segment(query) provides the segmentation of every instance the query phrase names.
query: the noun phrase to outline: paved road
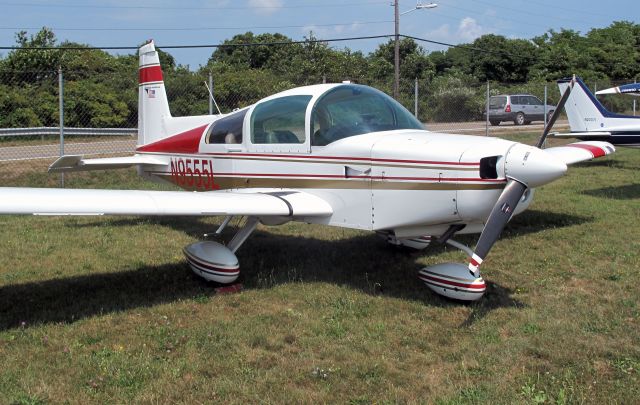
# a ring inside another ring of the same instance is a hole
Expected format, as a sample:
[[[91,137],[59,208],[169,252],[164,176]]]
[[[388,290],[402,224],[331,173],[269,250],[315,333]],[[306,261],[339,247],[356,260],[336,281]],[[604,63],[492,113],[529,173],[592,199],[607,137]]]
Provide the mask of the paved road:
[[[133,153],[136,145],[136,139],[120,139],[111,141],[102,141],[65,144],[65,154],[89,156],[96,155],[127,155]],[[43,145],[17,146],[0,148],[0,162],[21,161],[39,159],[53,159],[59,157],[59,144],[45,144]],[[479,135],[485,135],[485,122],[481,121],[474,122],[438,123],[427,124],[428,129],[435,132],[457,133]],[[516,126],[511,123],[504,123],[499,126],[489,126],[489,135],[504,135],[517,132],[542,132],[543,128],[542,123],[522,126]],[[557,122],[554,129],[559,130],[568,129],[568,123],[565,119]]]
[[[438,132],[457,133],[470,134],[485,135],[486,125],[485,121],[476,121],[474,122],[435,123],[427,123],[427,128],[431,131]],[[510,122],[505,122],[497,126],[489,126],[489,135],[519,132],[541,132],[544,128],[543,122],[527,125],[517,126]],[[568,120],[557,120],[554,126],[554,131],[561,131],[568,130]]]
[[[116,154],[124,155],[133,153],[136,143],[136,139],[129,139],[125,140],[120,140],[76,143],[65,143],[65,155],[80,155],[89,156],[93,155]],[[0,148],[0,162],[18,161],[40,159],[51,159],[59,157],[60,153],[60,149],[59,144],[45,144],[43,145],[17,146]]]

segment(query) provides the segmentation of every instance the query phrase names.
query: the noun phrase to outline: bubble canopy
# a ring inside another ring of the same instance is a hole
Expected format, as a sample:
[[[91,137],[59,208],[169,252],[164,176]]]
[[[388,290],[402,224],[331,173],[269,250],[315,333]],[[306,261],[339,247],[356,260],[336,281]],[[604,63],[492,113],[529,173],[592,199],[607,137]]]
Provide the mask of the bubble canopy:
[[[315,146],[323,146],[344,138],[367,133],[405,129],[414,129],[423,130],[424,126],[407,110],[398,102],[384,93],[367,86],[351,84],[345,84],[330,89],[316,101],[311,114],[311,144]]]

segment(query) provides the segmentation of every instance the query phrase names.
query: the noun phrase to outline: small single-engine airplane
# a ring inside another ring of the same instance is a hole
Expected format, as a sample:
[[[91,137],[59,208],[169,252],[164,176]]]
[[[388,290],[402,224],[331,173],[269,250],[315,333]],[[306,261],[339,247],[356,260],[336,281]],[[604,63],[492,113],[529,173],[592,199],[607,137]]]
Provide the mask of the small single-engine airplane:
[[[295,221],[375,231],[394,244],[424,247],[434,238],[465,251],[470,257],[468,265],[447,262],[422,269],[418,275],[435,293],[461,300],[478,300],[486,290],[478,269],[510,218],[526,209],[532,201],[534,189],[564,176],[568,165],[614,153],[614,147],[604,142],[581,142],[544,150],[516,142],[494,138],[434,133],[425,130],[422,123],[392,98],[373,88],[349,83],[313,85],[286,90],[230,114],[184,117],[171,117],[159,60],[153,41],[140,48],[138,145],[135,156],[84,160],[81,156],[62,156],[49,167],[54,173],[136,166],[140,175],[151,180],[168,182],[193,192],[169,191],[0,188],[0,213],[48,215],[156,215],[225,216],[218,233],[237,215],[247,219],[227,245],[211,241],[196,242],[183,249],[192,271],[208,280],[232,284],[240,273],[236,252],[259,223],[274,225]],[[475,251],[451,239],[454,235],[482,232]],[[554,112],[550,125],[558,118]]]
[[[632,116],[613,113],[607,110],[597,99],[580,78],[575,78],[576,84],[570,94],[565,106],[571,131],[570,133],[554,133],[552,137],[563,138],[575,138],[583,140],[590,140],[605,141],[617,146],[634,147],[640,147],[640,116]],[[640,94],[640,84],[630,84],[601,91],[597,94]],[[565,91],[572,79],[563,79],[558,81],[561,94]]]

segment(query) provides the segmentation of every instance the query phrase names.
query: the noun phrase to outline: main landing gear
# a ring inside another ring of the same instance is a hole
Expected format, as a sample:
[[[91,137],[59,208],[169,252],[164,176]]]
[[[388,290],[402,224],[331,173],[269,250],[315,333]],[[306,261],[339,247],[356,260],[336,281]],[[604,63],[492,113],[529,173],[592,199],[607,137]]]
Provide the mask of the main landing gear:
[[[183,251],[190,266],[193,272],[207,280],[225,284],[233,283],[238,277],[240,272],[239,263],[235,253],[251,234],[255,229],[259,221],[257,217],[248,217],[245,223],[236,233],[232,239],[226,246],[214,241],[200,241],[186,246]],[[216,232],[216,234],[220,234],[233,217],[227,216]]]

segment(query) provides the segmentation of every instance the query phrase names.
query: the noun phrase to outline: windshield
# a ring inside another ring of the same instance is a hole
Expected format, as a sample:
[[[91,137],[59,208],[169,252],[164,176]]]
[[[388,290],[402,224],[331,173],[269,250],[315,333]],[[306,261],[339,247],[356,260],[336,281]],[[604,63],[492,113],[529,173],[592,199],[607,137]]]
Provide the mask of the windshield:
[[[507,101],[505,96],[494,96],[490,98],[490,108],[492,109],[496,109],[500,108],[501,109],[505,107]]]
[[[340,139],[356,135],[372,132],[402,129],[424,129],[423,125],[408,111],[404,107],[387,95],[379,91],[369,87],[358,85],[344,85],[333,89],[319,99],[313,108],[311,128],[312,138],[312,145],[323,146]]]

